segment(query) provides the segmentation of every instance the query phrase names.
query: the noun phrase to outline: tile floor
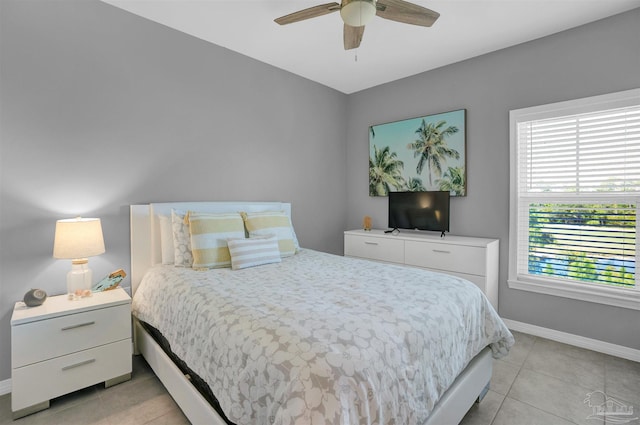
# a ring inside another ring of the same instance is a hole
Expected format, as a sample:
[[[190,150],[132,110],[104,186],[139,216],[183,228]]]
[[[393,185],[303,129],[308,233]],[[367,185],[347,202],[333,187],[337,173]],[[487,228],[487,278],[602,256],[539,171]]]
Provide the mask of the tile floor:
[[[623,424],[640,425],[640,363],[630,361],[588,350],[513,331],[516,342],[508,356],[500,360],[494,360],[491,388],[483,402],[473,406],[462,421],[462,425],[604,425]],[[593,391],[597,391],[590,398],[592,406],[601,404],[605,395],[627,407],[633,406],[633,415],[611,416],[608,420],[598,417],[591,417],[594,412],[586,400]]]
[[[494,361],[494,370],[490,391],[482,402],[473,406],[461,422],[465,425],[609,425],[625,423],[640,425],[640,368],[640,364],[521,333],[514,332],[516,344],[507,358]],[[135,357],[132,380],[107,389],[98,385],[52,400],[49,409],[12,422],[10,407],[10,395],[0,396],[0,425],[62,424],[67,425],[125,425],[129,424],[178,425],[189,423],[175,403],[141,357]],[[594,411],[585,401],[590,393],[597,391],[591,398],[592,405],[602,403],[604,394],[625,406],[633,406],[633,416],[621,415],[607,419],[589,417]]]

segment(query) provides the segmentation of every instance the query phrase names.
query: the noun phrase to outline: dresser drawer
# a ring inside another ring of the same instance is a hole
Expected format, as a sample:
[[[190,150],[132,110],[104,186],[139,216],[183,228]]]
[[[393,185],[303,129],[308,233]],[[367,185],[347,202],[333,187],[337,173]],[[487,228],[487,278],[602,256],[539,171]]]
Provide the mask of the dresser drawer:
[[[31,322],[12,326],[12,364],[15,368],[46,360],[98,346],[125,339],[130,340],[130,303],[121,305],[57,317],[51,319]]]
[[[486,274],[486,249],[482,247],[467,246],[442,243],[406,241],[405,258],[405,263],[409,265],[447,271],[483,276]]]
[[[344,248],[345,256],[357,257],[381,261],[397,263],[404,263],[405,248],[403,240],[396,240],[388,238],[371,237],[358,235],[350,235],[346,234],[344,241]]]
[[[132,372],[131,341],[128,339],[30,365],[12,369],[12,410],[16,411],[40,402]]]

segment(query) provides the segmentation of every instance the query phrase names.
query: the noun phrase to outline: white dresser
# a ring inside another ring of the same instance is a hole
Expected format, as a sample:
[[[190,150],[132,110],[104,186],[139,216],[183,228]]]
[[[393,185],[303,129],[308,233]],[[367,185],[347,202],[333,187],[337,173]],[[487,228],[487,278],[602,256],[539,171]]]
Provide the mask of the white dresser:
[[[375,229],[370,231],[358,230],[345,231],[344,236],[344,255],[348,256],[419,267],[454,275],[467,279],[477,285],[484,293],[497,312],[498,308],[499,240],[493,239],[447,235],[443,237],[412,231],[404,231],[394,234]]]
[[[15,304],[11,322],[12,352],[12,408],[14,419],[49,407],[49,399],[102,382],[109,386],[130,379],[132,368],[132,357],[130,297],[122,288],[93,294],[92,296],[75,301],[68,300],[66,295],[49,297],[41,306],[28,308],[21,301]]]

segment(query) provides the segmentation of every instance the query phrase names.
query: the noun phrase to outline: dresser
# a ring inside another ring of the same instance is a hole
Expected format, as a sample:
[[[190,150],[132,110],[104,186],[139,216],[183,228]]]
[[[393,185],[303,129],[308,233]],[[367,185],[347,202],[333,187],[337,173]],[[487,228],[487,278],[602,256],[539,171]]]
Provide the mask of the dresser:
[[[130,297],[123,289],[117,288],[74,301],[69,300],[66,295],[48,297],[42,305],[35,307],[26,307],[22,301],[15,304],[11,320],[12,356],[12,408],[14,419],[48,408],[50,399],[102,382],[108,387],[131,378],[132,357]]]
[[[499,240],[494,239],[447,235],[443,237],[433,234],[428,234],[412,231],[402,231],[394,234],[375,229],[370,231],[354,230],[344,232],[344,255],[397,264],[402,264],[454,275],[464,278],[474,283],[481,289],[495,309],[498,311]]]

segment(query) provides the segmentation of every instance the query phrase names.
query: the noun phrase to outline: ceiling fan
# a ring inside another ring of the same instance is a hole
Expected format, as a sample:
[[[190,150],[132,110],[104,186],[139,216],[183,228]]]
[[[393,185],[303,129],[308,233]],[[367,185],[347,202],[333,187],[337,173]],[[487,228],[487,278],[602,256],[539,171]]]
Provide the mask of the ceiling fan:
[[[339,11],[344,24],[344,32],[343,39],[345,51],[356,48],[360,45],[363,36],[365,25],[376,15],[382,18],[394,21],[415,25],[429,27],[441,16],[436,12],[418,5],[401,0],[342,0],[340,4],[334,2],[320,5],[298,11],[275,19],[276,24],[284,25],[293,23]]]

